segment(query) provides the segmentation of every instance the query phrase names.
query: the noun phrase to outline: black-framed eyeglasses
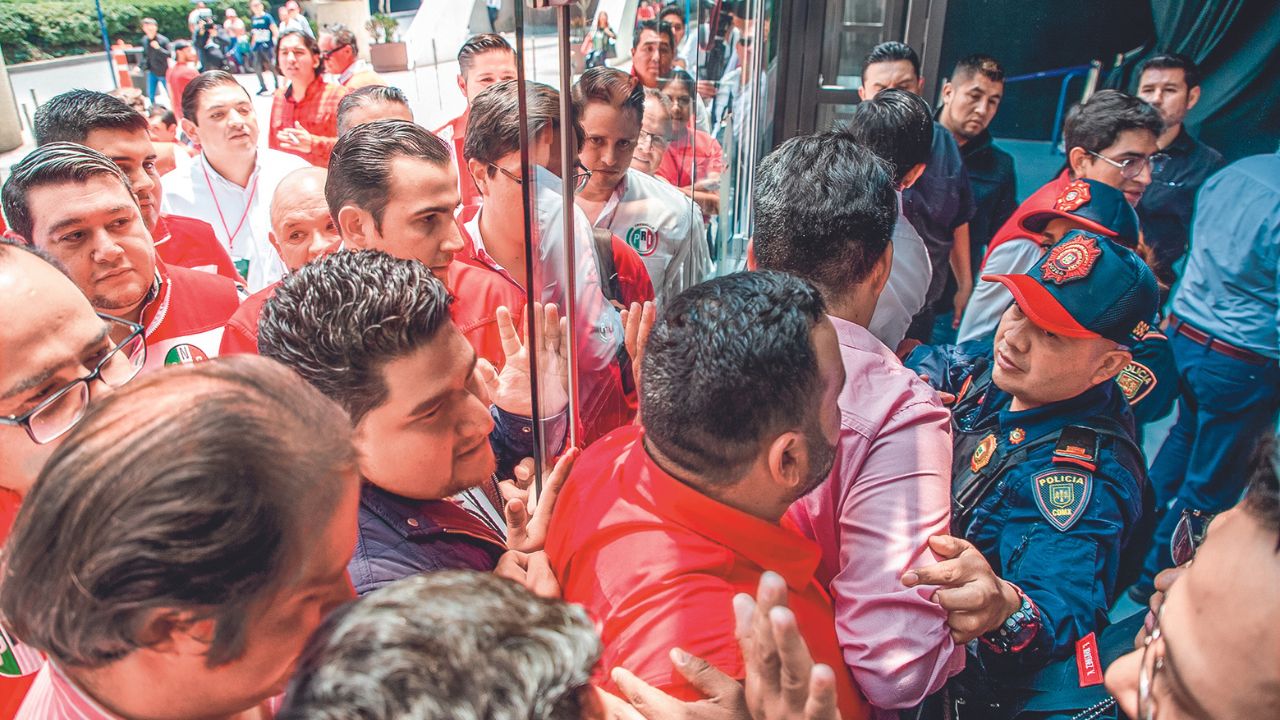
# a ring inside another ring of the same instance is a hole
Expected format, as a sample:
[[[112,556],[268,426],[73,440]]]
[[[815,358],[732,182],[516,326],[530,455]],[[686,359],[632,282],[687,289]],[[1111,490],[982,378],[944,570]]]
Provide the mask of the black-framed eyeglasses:
[[[43,445],[52,442],[73,428],[83,417],[89,405],[91,383],[100,379],[110,387],[117,388],[126,384],[138,375],[146,361],[146,349],[143,325],[98,312],[98,317],[108,322],[125,326],[130,330],[124,340],[108,351],[89,374],[65,385],[26,412],[16,416],[0,416],[0,425],[22,426],[34,443]]]
[[[327,59],[335,55],[345,48],[352,47],[352,45],[346,44],[339,45],[328,51],[323,51],[320,53],[321,59]]]
[[[667,139],[662,135],[646,131],[642,129],[637,139],[636,144],[636,149],[650,149],[654,143],[665,144]]]
[[[1202,543],[1207,533],[1209,525],[1216,515],[1193,509],[1184,509],[1170,539],[1170,551],[1175,566],[1180,566],[1190,562],[1193,558],[1197,549]]]
[[[592,177],[593,173],[580,163],[578,163],[575,169],[576,171],[573,177],[575,188],[580,190],[589,180]]]
[[[499,172],[518,185],[523,186],[523,178],[517,176],[512,172],[493,163],[489,163],[489,167]]]
[[[1091,155],[1106,162],[1120,170],[1122,176],[1126,179],[1132,179],[1141,174],[1144,168],[1150,166],[1152,174],[1158,174],[1163,168],[1169,157],[1163,153],[1158,153],[1144,157],[1131,157],[1120,161],[1114,160],[1098,153],[1091,151],[1086,151]]]

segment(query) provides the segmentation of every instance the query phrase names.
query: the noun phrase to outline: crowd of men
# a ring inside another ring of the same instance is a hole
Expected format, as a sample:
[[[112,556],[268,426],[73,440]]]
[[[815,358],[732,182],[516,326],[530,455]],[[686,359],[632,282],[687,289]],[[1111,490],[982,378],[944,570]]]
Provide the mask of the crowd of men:
[[[355,35],[344,29],[269,29],[284,84],[273,100],[266,146],[251,96],[231,73],[211,68],[186,79],[173,115],[145,116],[109,94],[74,89],[44,103],[34,117],[36,148],[7,172],[0,197],[6,228],[0,247],[0,414],[0,710],[24,718],[720,718],[738,720],[901,718],[1263,718],[1280,712],[1280,457],[1273,439],[1280,400],[1280,151],[1227,163],[1182,126],[1200,91],[1197,66],[1179,55],[1152,55],[1136,71],[1136,94],[1103,89],[1070,110],[1063,131],[1066,166],[1019,205],[1012,159],[989,134],[1005,88],[998,60],[973,54],[954,66],[936,109],[923,99],[919,56],[902,42],[881,43],[864,60],[860,101],[840,126],[786,141],[761,160],[752,187],[753,232],[746,271],[717,269],[707,238],[723,159],[713,133],[736,132],[743,101],[762,93],[741,23],[689,41],[682,9],[668,5],[636,28],[631,73],[601,64],[564,89],[517,81],[515,50],[498,34],[471,37],[458,55],[466,112],[434,133],[416,124],[406,96],[358,63]],[[1177,408],[1176,423],[1154,458],[1143,453],[1143,430]],[[725,61],[736,44],[737,63],[704,87],[707,55]],[[161,176],[164,144],[193,155]],[[561,195],[565,173],[577,182],[571,204]]]

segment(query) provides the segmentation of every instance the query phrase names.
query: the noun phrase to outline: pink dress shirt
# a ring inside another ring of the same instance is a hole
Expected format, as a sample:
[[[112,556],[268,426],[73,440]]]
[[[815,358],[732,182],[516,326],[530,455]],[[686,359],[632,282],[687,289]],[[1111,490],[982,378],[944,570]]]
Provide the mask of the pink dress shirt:
[[[952,449],[949,415],[936,394],[863,327],[832,316],[847,377],[839,402],[842,424],[836,459],[829,480],[793,506],[788,515],[823,549],[818,578],[827,584],[834,601],[838,637],[845,661],[879,718],[897,718],[895,709],[912,707],[964,667],[964,649],[951,640],[944,610],[930,600],[935,587],[905,588],[899,579],[906,570],[939,561],[926,544],[929,537],[949,532]]]

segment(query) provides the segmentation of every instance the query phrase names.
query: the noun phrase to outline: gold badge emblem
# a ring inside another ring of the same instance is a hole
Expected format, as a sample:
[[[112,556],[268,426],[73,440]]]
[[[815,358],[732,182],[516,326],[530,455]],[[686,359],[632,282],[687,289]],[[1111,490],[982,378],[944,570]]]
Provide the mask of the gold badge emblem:
[[[1016,428],[1009,432],[1009,440],[1011,444],[1015,445],[1019,444],[1025,440],[1026,434],[1022,428]]]
[[[983,438],[975,449],[971,457],[970,465],[973,472],[979,472],[988,465],[993,455],[997,445],[996,435],[992,433]]]

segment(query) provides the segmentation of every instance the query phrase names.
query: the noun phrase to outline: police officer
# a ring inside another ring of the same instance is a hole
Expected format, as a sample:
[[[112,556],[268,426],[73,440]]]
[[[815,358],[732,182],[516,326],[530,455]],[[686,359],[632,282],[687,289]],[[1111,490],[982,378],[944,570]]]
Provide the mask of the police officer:
[[[1025,274],[986,276],[1006,286],[1016,299],[1001,318],[993,346],[977,356],[956,353],[954,348],[917,348],[906,363],[942,392],[954,394],[953,531],[958,537],[935,537],[930,544],[944,562],[905,573],[904,585],[939,585],[932,598],[948,612],[953,639],[969,643],[969,666],[949,685],[954,710],[962,717],[1015,717],[1033,699],[1035,674],[1053,662],[1069,657],[1079,641],[1106,624],[1121,553],[1141,512],[1146,473],[1125,397],[1112,380],[1132,361],[1130,349],[1146,332],[1159,302],[1155,275],[1136,254],[1101,236],[1074,230],[1052,247],[1041,262]]]

